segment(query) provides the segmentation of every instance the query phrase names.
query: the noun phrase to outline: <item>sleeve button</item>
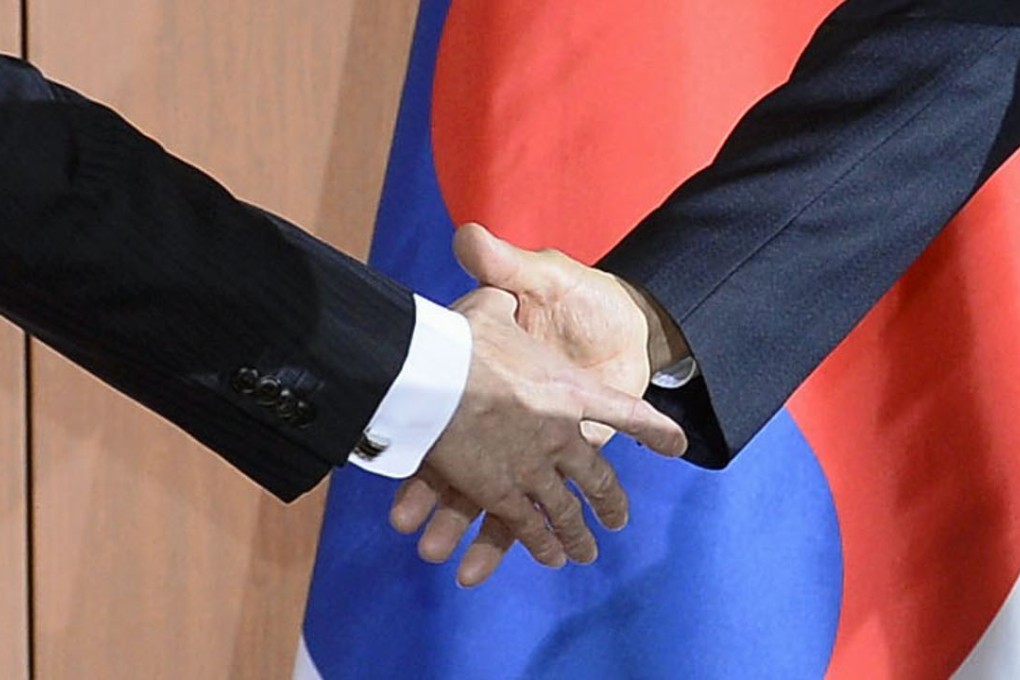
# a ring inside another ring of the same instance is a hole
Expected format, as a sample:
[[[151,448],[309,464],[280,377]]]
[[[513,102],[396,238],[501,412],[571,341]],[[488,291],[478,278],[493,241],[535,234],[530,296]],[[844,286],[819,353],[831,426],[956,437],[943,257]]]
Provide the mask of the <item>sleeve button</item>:
[[[272,376],[264,376],[257,380],[255,391],[255,399],[258,404],[264,406],[272,406],[276,404],[282,391],[282,385],[278,379]]]
[[[231,379],[231,386],[238,393],[247,395],[252,394],[255,390],[260,377],[259,373],[255,368],[249,367],[243,367],[236,370]]]
[[[293,419],[297,413],[299,400],[289,388],[282,388],[275,406],[277,415],[285,421],[289,421]]]
[[[299,428],[303,428],[312,424],[316,418],[316,411],[315,406],[304,400],[298,400],[295,409],[295,413],[291,421],[294,426]]]

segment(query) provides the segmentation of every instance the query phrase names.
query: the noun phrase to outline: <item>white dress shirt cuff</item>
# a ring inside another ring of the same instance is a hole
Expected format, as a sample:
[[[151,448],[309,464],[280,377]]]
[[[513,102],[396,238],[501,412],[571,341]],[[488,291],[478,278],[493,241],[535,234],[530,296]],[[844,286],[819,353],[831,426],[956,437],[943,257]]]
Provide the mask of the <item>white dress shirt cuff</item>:
[[[379,453],[370,460],[354,452],[349,462],[369,472],[392,478],[406,478],[417,470],[425,456],[447,426],[457,408],[466,385],[472,352],[472,338],[469,324],[462,315],[415,295],[416,319],[407,356],[400,372],[379,405],[366,430],[365,436]]]
[[[698,365],[693,357],[686,357],[675,364],[657,373],[653,376],[651,381],[653,385],[661,388],[672,389],[677,389],[686,385],[699,374]]]

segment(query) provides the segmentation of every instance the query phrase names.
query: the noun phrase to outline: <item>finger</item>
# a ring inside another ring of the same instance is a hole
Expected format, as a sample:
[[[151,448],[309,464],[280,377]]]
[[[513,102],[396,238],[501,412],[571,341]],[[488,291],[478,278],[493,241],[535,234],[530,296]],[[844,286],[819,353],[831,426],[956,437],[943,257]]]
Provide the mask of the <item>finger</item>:
[[[560,568],[566,564],[567,556],[559,538],[552,532],[547,524],[545,516],[528,498],[521,496],[514,503],[510,513],[505,511],[494,513],[501,518],[513,534],[539,563],[554,568]]]
[[[450,489],[444,496],[439,508],[435,511],[418,543],[418,552],[423,560],[433,563],[442,563],[448,560],[473,522],[479,515],[481,511],[479,507],[457,491]]]
[[[447,485],[425,467],[413,476],[405,481],[397,490],[390,512],[390,525],[399,532],[407,534],[416,532],[429,517],[439,500],[442,492]]]
[[[454,236],[453,247],[456,258],[466,272],[481,283],[517,292],[521,291],[527,271],[522,257],[523,251],[498,238],[481,225],[470,222],[458,228]]]
[[[467,588],[476,587],[489,578],[498,568],[506,555],[515,542],[513,533],[497,516],[486,514],[478,534],[466,552],[458,568],[457,581],[460,586]]]
[[[485,309],[497,318],[502,317],[513,322],[517,311],[519,303],[518,299],[514,294],[501,289],[488,286],[483,286],[472,291],[450,306],[454,309],[463,312],[473,308]]]
[[[542,506],[549,524],[558,538],[566,554],[572,561],[583,564],[588,564],[596,560],[598,552],[596,540],[585,522],[582,506],[576,495],[566,485],[562,477],[556,474],[550,474],[541,487],[533,492],[534,499]]]
[[[625,527],[629,518],[629,503],[627,495],[619,481],[614,469],[602,455],[582,442],[576,452],[562,457],[559,464],[560,472],[572,479],[598,517],[603,526],[612,530],[619,530]]]
[[[455,255],[464,270],[481,284],[503,289],[518,295],[533,295],[544,298],[550,291],[561,288],[576,277],[583,266],[558,251],[553,250],[533,251],[523,249],[497,237],[480,224],[470,223],[459,227],[455,233],[453,246]]]
[[[634,397],[585,377],[585,386],[581,391],[582,419],[597,422],[629,435],[656,451],[664,455],[678,457],[683,455],[687,447],[687,439],[681,427],[671,419],[640,398]]]
[[[583,438],[592,447],[600,448],[606,444],[616,433],[612,428],[589,421],[584,421],[580,423],[580,430]]]

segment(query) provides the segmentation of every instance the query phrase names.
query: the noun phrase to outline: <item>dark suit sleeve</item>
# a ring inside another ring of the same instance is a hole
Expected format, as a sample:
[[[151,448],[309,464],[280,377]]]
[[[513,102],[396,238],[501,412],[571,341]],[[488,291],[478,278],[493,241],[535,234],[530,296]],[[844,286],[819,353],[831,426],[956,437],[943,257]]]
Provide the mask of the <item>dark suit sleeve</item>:
[[[723,467],[908,267],[949,220],[1020,144],[1020,112],[1017,91],[1020,66],[1020,4],[1012,0],[849,0],[824,23],[801,58],[789,82],[757,104],[738,125],[713,164],[676,191],[605,259],[601,266],[647,289],[665,306],[685,334],[705,378],[689,388],[670,394],[653,388],[649,397],[685,424],[692,437],[691,460],[709,467]]]
[[[63,354],[186,430],[276,495],[288,500],[313,487],[333,465],[342,465],[403,362],[415,321],[411,293],[280,219],[240,203],[208,176],[170,156],[113,112],[45,79],[25,63],[0,57],[0,312]]]

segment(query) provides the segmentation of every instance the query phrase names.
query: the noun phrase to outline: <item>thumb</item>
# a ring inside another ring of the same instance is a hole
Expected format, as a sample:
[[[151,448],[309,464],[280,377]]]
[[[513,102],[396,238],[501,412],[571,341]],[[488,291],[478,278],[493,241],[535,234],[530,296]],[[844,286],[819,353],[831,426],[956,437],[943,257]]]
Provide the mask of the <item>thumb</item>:
[[[533,285],[529,275],[531,268],[527,259],[534,254],[517,247],[495,236],[482,225],[475,223],[467,223],[456,230],[453,245],[455,256],[464,270],[481,284],[495,287],[512,292],[517,293],[530,289]]]

